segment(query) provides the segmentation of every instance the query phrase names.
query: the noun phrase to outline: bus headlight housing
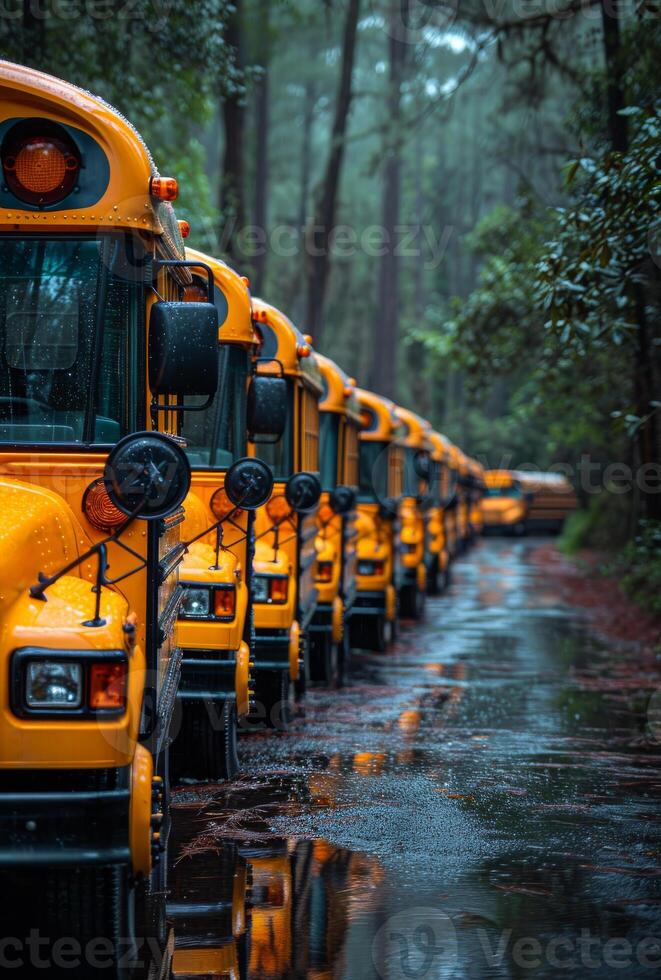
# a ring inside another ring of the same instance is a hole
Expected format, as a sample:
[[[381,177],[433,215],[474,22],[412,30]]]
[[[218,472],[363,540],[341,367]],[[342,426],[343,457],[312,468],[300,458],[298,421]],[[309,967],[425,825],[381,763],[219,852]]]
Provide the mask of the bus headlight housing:
[[[254,575],[252,582],[252,593],[253,601],[257,603],[280,604],[286,604],[288,596],[288,576],[274,575]]]
[[[82,718],[115,716],[124,712],[126,707],[128,672],[128,662],[125,650],[70,650],[34,648],[23,648],[13,652],[11,667],[11,710],[20,717],[73,717]]]
[[[196,586],[186,586],[181,604],[179,608],[179,619],[218,621],[217,620],[229,621],[234,618],[236,607],[236,590],[233,585],[220,587]]]

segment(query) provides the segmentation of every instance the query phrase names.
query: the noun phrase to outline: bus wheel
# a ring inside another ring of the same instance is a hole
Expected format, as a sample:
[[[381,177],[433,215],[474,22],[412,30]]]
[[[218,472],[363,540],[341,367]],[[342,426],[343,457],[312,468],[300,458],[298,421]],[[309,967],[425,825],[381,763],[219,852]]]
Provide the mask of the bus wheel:
[[[442,574],[439,569],[439,563],[438,558],[434,558],[432,566],[428,573],[427,582],[427,594],[430,596],[436,596],[440,594],[443,588],[442,581]]]
[[[261,707],[260,717],[267,728],[278,730],[287,730],[291,724],[293,701],[293,686],[287,669],[280,670],[263,670],[258,672],[255,679],[256,693],[256,701]]]
[[[217,704],[183,703],[181,727],[171,747],[170,754],[170,764],[172,780],[177,781],[184,777],[188,777],[215,781],[235,779],[240,769],[237,745],[237,713],[234,697]]]
[[[318,683],[327,687],[337,685],[339,656],[338,644],[334,643],[330,634],[318,634],[318,639],[311,645],[310,656],[310,680],[314,683]]]

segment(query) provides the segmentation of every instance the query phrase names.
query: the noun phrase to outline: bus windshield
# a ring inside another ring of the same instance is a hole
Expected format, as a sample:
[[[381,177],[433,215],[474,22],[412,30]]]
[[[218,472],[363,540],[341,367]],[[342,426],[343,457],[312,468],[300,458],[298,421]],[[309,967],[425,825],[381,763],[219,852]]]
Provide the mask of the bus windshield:
[[[388,496],[388,444],[384,442],[361,441],[359,445],[359,475],[360,481],[358,499],[367,502],[384,501]]]
[[[100,239],[24,239],[5,237],[0,239],[0,442],[21,444],[76,443],[113,444],[132,427],[138,383],[137,365],[129,356],[131,343],[136,351],[136,325],[138,312],[138,288],[133,272],[128,268],[124,239],[107,237]]]
[[[319,445],[319,460],[321,483],[324,491],[333,491],[337,485],[338,456],[339,442],[340,417],[337,413],[329,412],[321,412],[320,416]]]
[[[287,480],[293,473],[293,392],[292,382],[288,379],[288,407],[285,430],[281,438],[276,442],[258,442],[254,444],[255,455],[270,467],[276,480]]]
[[[248,352],[238,346],[224,344],[220,346],[219,368],[217,394],[210,408],[202,412],[184,412],[182,434],[187,441],[187,453],[192,467],[225,469],[246,453],[246,412],[247,382],[250,363]],[[189,399],[186,405],[195,404],[196,399]]]
[[[516,485],[509,485],[511,486],[495,487],[488,487],[485,495],[492,498],[497,497],[517,498],[522,496],[522,490]]]

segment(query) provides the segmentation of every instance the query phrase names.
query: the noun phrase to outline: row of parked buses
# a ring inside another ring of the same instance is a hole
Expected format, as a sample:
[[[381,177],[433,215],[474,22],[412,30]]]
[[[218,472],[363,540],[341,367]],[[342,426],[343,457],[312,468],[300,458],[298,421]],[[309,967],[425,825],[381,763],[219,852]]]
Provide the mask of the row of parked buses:
[[[0,350],[0,540],[0,867],[8,903],[4,934],[20,938],[36,928],[49,940],[65,936],[86,948],[81,976],[95,975],[94,956],[117,977],[139,971],[139,948],[164,942],[170,784],[181,777],[222,779],[236,774],[238,729],[286,726],[295,701],[314,680],[331,686],[343,678],[352,646],[383,652],[394,635],[399,617],[421,617],[426,597],[447,584],[452,558],[480,531],[484,470],[417,415],[358,387],[277,309],[250,295],[248,282],[221,261],[183,246],[187,227],[175,219],[176,180],[161,176],[136,130],[109,105],[72,85],[4,61],[0,66],[0,316],[3,329]],[[17,966],[26,952],[17,938],[11,954]]]

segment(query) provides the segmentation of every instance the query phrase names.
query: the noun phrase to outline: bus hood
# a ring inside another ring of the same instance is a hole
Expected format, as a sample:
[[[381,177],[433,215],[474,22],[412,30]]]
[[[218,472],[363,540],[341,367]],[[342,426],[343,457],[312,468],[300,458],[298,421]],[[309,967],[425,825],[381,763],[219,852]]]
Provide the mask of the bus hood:
[[[78,556],[78,537],[74,517],[66,502],[57,494],[42,487],[0,477],[0,511],[2,518],[0,525],[0,595],[5,608],[38,581],[39,572],[51,575]],[[72,574],[80,574],[76,568]]]

